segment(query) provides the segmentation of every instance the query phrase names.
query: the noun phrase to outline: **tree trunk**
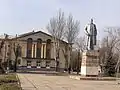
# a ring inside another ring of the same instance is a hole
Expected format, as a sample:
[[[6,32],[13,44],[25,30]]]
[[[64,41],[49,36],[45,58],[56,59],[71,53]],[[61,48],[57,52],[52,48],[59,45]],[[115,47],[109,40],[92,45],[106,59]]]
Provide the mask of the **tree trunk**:
[[[5,73],[5,69],[3,64],[0,60],[0,72],[1,74]]]

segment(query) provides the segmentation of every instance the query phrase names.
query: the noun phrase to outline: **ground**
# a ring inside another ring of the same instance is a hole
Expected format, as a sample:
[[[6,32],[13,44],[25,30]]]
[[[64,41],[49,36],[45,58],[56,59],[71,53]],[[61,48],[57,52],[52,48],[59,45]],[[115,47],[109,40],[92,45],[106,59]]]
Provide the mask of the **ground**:
[[[20,79],[22,88],[24,89],[22,90],[120,90],[120,85],[116,84],[116,81],[97,81],[77,80],[71,79],[67,76],[56,76],[41,74],[24,74],[20,73],[22,74],[18,74],[18,76]]]
[[[11,74],[13,73],[9,74],[0,74],[0,90],[21,90],[20,83],[19,85],[19,80],[16,76],[16,74]]]

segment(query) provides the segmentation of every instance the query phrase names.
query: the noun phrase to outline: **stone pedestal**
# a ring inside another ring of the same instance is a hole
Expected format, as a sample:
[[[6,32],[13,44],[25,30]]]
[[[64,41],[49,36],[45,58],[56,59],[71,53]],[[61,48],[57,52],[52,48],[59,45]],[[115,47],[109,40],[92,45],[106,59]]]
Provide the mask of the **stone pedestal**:
[[[97,70],[99,69],[98,65],[99,57],[98,59],[99,53],[97,50],[87,50],[89,51],[84,51],[82,55],[82,59],[81,68],[81,76],[98,76],[99,71]]]

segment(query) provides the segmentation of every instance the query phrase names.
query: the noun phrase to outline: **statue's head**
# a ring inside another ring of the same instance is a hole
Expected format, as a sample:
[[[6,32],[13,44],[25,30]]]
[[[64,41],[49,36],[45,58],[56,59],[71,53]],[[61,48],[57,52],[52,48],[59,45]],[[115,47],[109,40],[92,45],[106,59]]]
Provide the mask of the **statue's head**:
[[[93,19],[91,19],[91,24],[93,24]]]

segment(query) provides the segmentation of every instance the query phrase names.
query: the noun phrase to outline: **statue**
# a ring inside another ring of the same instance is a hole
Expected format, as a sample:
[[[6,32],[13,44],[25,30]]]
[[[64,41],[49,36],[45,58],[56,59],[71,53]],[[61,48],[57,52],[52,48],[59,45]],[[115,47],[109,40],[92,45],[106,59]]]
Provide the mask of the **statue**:
[[[93,19],[91,19],[91,23],[86,26],[85,28],[85,32],[87,35],[87,50],[94,50],[94,45],[96,45],[96,41],[97,31],[96,26],[93,22]]]

